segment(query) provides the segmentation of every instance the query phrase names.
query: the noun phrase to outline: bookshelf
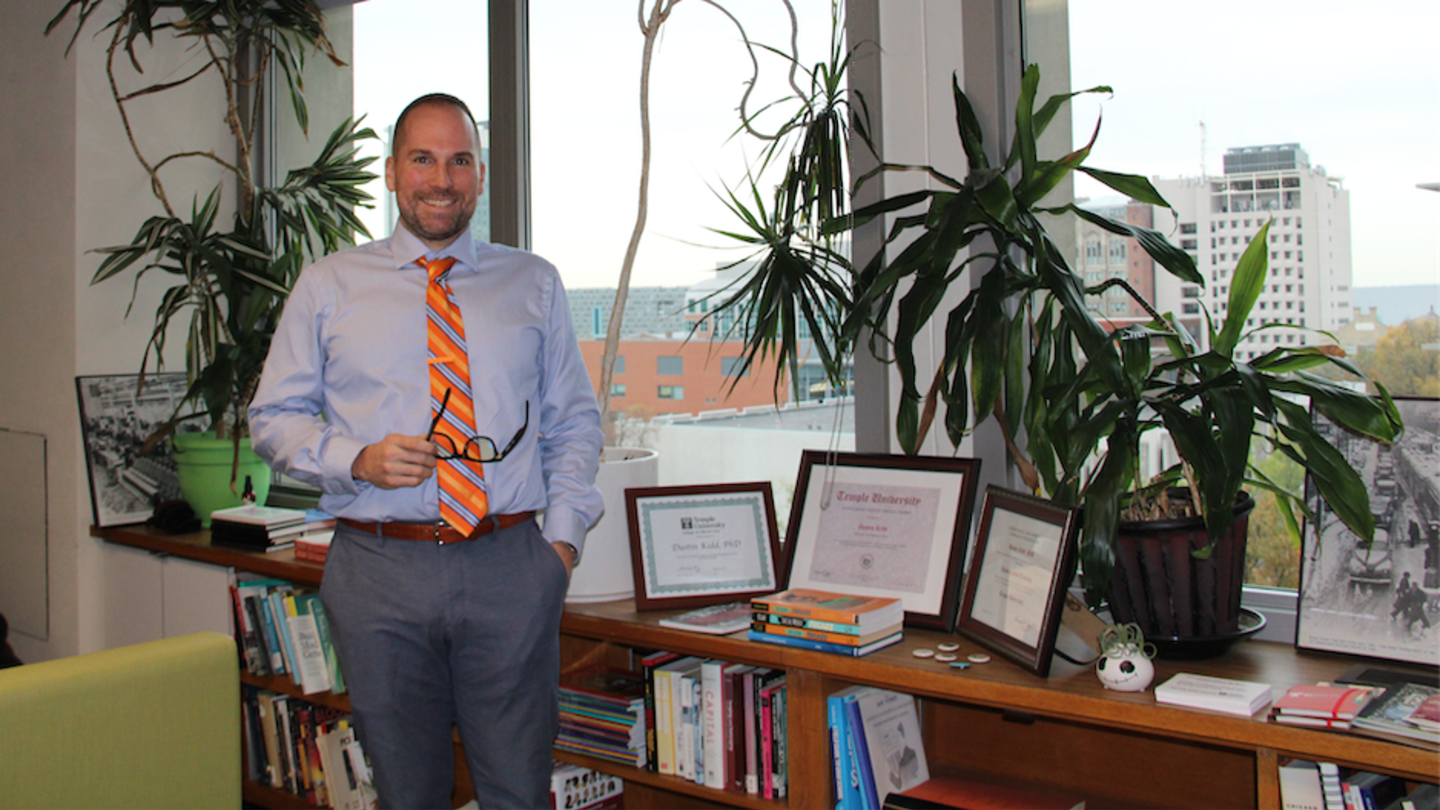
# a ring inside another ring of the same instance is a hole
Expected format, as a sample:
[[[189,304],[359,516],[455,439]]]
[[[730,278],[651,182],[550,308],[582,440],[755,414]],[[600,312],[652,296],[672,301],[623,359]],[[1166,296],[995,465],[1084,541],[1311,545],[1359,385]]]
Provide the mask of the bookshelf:
[[[962,671],[911,655],[911,650],[951,640],[961,643],[961,656],[980,649],[967,639],[907,628],[903,642],[860,659],[747,642],[741,635],[716,637],[659,627],[658,620],[679,611],[638,613],[629,601],[568,606],[561,625],[562,660],[568,665],[599,663],[631,668],[636,650],[662,649],[788,670],[790,783],[788,801],[769,801],[565,752],[555,757],[626,779],[626,808],[727,807],[762,809],[832,807],[825,697],[852,683],[910,692],[920,698],[927,755],[932,771],[1040,783],[1094,797],[1091,806],[1140,807],[1280,807],[1278,763],[1285,756],[1398,775],[1417,783],[1440,781],[1440,758],[1432,751],[1354,735],[1269,723],[1261,717],[1245,718],[1157,705],[1151,693],[1115,693],[1104,690],[1089,668],[1057,661],[1045,680],[1000,659]],[[1298,651],[1288,644],[1244,642],[1219,659],[1193,662],[1157,661],[1156,684],[1180,671],[1265,682],[1280,687],[1332,679],[1355,660],[1339,655]],[[91,531],[108,541],[272,576],[311,586],[319,585],[323,566],[294,561],[292,551],[263,555],[211,547],[205,534],[165,537],[145,527],[110,527]],[[246,801],[273,807],[293,806],[254,792],[247,786]]]

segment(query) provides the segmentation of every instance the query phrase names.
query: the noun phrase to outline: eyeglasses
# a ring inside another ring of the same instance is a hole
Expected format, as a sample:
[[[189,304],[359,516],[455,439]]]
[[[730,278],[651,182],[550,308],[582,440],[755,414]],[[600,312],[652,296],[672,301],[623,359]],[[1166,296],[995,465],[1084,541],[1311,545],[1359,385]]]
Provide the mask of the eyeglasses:
[[[502,450],[498,450],[493,439],[485,436],[475,436],[468,439],[463,446],[457,451],[452,437],[444,433],[436,434],[436,429],[445,413],[452,390],[447,388],[439,408],[433,420],[426,438],[438,445],[437,458],[442,460],[461,459],[478,462],[490,463],[502,461],[516,446],[528,428],[529,412],[528,398],[525,403],[525,420],[520,429]]]

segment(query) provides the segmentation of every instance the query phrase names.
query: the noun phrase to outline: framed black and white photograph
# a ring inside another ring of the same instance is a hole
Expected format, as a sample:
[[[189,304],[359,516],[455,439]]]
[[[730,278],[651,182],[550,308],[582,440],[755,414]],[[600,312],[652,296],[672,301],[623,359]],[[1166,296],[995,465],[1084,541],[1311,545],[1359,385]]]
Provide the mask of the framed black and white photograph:
[[[1364,543],[1330,511],[1310,479],[1306,484],[1306,502],[1315,520],[1306,524],[1303,539],[1296,645],[1301,648],[1436,666],[1440,661],[1440,532],[1440,398],[1394,398],[1406,429],[1398,442],[1387,447],[1339,429],[1314,410],[1315,427],[1334,444],[1360,474],[1367,486],[1376,527],[1372,543]]]
[[[975,459],[804,451],[786,533],[786,587],[902,599],[907,626],[953,631],[961,572],[981,463]]]
[[[1048,675],[1067,589],[1074,574],[1077,539],[1080,527],[1079,510],[1023,494],[991,486],[986,491],[972,559],[965,578],[964,597],[959,614],[958,629],[964,635],[1044,677]]]
[[[625,490],[635,587],[636,610],[700,607],[739,601],[784,589],[779,577],[779,543],[771,483],[767,482],[635,488]]]
[[[147,439],[173,416],[187,389],[186,375],[182,373],[146,374],[143,391],[138,388],[139,374],[83,376],[75,378],[85,452],[85,462],[90,485],[94,525],[102,527],[144,522],[152,516],[154,503],[181,498],[170,442],[160,442],[151,450],[141,453]]]

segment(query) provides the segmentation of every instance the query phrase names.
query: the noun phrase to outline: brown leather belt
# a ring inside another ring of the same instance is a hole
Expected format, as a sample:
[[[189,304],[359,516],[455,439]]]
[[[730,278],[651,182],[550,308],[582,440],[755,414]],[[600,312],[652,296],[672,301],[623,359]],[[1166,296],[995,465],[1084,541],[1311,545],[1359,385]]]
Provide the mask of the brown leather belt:
[[[471,534],[465,535],[455,528],[443,522],[429,523],[359,521],[341,517],[337,521],[364,533],[395,539],[435,542],[442,545],[472,540],[499,530],[507,529],[532,519],[535,514],[533,510],[513,514],[487,515]]]

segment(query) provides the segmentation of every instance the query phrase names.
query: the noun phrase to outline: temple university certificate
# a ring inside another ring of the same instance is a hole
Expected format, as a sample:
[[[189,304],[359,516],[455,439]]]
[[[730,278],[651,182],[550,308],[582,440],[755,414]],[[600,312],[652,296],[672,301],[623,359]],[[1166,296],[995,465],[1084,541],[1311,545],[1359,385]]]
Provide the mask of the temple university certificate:
[[[763,496],[757,493],[696,494],[644,499],[638,510],[643,541],[642,562],[650,596],[675,596],[734,591],[743,591],[776,588]]]
[[[809,583],[815,587],[853,593],[870,587],[902,598],[909,610],[927,590],[936,544],[936,529],[940,514],[942,490],[936,487],[892,485],[838,480],[830,483],[829,498],[808,516],[819,518],[814,548],[808,567]],[[943,560],[938,567],[944,573]]]
[[[985,574],[973,585],[976,589],[970,614],[972,618],[1032,647],[1039,646],[1041,628],[1046,618],[1063,527],[998,507],[993,512],[983,560],[979,561]]]

